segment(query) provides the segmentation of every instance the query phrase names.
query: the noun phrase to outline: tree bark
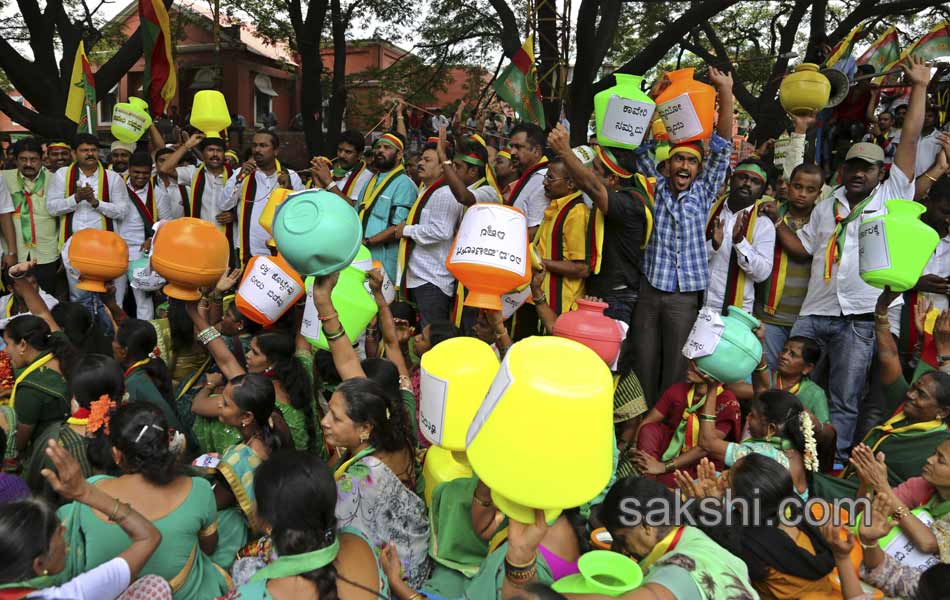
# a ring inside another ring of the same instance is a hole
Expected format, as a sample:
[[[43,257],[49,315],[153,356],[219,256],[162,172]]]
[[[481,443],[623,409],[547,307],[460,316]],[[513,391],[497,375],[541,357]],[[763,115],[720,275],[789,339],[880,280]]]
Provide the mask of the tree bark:
[[[577,53],[575,62],[572,82],[568,89],[567,104],[567,115],[571,125],[571,145],[581,145],[587,142],[587,125],[590,115],[593,111],[593,83],[598,71],[606,56],[615,35],[622,5],[621,0],[583,0],[579,9],[576,32]],[[597,20],[598,7],[600,11],[599,24]]]
[[[341,14],[340,0],[331,0],[331,10],[332,36],[334,52],[331,93],[328,108],[325,114],[327,131],[322,146],[325,155],[332,156],[335,152],[335,146],[339,138],[342,120],[347,101],[347,94],[345,74],[346,60],[346,28],[350,20],[351,12],[347,10],[347,14]]]
[[[539,60],[538,69],[539,87],[545,114],[546,127],[553,127],[558,121],[560,115],[559,82],[561,76],[560,61],[560,53],[558,43],[558,16],[555,0],[540,0],[535,9],[537,40],[539,51]]]
[[[322,126],[324,117],[322,107],[323,94],[322,83],[323,66],[320,47],[328,7],[327,0],[313,0],[309,3],[306,18],[302,16],[301,0],[289,0],[288,7],[301,59],[301,111],[306,142],[310,155],[318,155],[323,145],[323,137]]]

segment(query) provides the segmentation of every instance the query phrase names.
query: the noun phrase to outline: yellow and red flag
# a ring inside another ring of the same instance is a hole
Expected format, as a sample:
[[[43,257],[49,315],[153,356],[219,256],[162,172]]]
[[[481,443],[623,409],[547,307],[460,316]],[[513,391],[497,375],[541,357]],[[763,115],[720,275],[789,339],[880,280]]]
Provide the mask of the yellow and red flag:
[[[165,112],[167,104],[174,98],[177,90],[177,81],[171,46],[171,36],[168,12],[162,0],[139,0],[140,31],[142,38],[144,62],[144,86],[147,98],[153,114],[159,114]]]
[[[80,40],[76,52],[70,79],[70,84],[65,111],[65,117],[78,124],[78,130],[94,133],[96,127],[96,95],[94,78],[90,64],[84,50],[84,42]]]

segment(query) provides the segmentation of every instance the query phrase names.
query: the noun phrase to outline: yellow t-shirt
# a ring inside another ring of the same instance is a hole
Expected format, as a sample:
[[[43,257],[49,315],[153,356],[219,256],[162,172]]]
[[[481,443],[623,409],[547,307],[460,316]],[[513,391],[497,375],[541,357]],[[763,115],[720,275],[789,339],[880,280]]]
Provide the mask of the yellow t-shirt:
[[[587,261],[588,257],[587,252],[587,232],[591,210],[582,202],[578,202],[565,217],[562,229],[562,252],[559,260]],[[542,259],[553,260],[552,249],[547,247],[556,218],[562,209],[577,197],[572,195],[551,201],[546,209],[536,237],[536,247]],[[560,307],[552,304],[552,308],[559,314],[576,308],[576,300],[585,295],[585,280],[581,278],[573,278],[561,277],[562,301]],[[550,273],[545,273],[544,290],[549,289]]]

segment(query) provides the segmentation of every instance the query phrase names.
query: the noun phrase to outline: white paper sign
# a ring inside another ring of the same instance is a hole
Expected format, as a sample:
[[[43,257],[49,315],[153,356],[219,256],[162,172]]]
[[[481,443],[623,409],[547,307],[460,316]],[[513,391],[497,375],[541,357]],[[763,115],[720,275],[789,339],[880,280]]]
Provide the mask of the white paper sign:
[[[467,209],[458,232],[454,249],[448,261],[453,264],[468,263],[500,268],[518,274],[524,274],[528,259],[526,218],[520,211],[498,204],[477,204]]]
[[[422,367],[420,373],[420,426],[423,434],[432,444],[441,445],[444,430],[444,420],[445,404],[448,392],[449,382],[430,373]]]
[[[204,454],[196,458],[192,463],[192,466],[209,469],[213,469],[217,467],[220,462],[219,454],[215,453],[210,453],[208,454]]]
[[[501,296],[502,310],[502,314],[503,320],[510,318],[527,300],[531,293],[531,289],[528,285],[524,290],[512,292]]]
[[[649,128],[655,107],[653,103],[643,102],[614,95],[609,98],[602,125],[598,135],[612,141],[624,144],[639,146]]]
[[[720,314],[707,307],[703,307],[699,313],[682,352],[685,357],[691,360],[713,354],[721,339],[725,326]]]
[[[380,269],[383,279],[381,289],[384,298],[389,305],[394,302],[396,295],[395,287],[385,270],[386,269]],[[372,296],[373,293],[368,280],[363,284],[367,292]]]
[[[887,240],[885,223],[881,218],[866,221],[861,224],[859,230],[859,273],[863,274],[867,272],[891,268],[891,263]]]
[[[237,292],[242,298],[270,321],[275,321],[299,299],[303,291],[294,278],[275,263],[265,258],[259,257],[249,269]]]
[[[939,555],[922,553],[904,533],[900,532],[886,544],[884,551],[903,566],[910,567],[923,571],[940,562]],[[934,520],[931,514],[924,510],[917,509],[911,512],[929,529]]]
[[[322,330],[318,312],[313,302],[312,285],[307,285],[305,309],[301,322],[300,333],[306,338],[315,342],[319,340],[322,334]]]
[[[470,446],[476,436],[493,411],[499,401],[513,382],[508,363],[509,355],[503,360],[499,369],[467,432],[466,441],[466,447]]]
[[[698,116],[687,93],[685,93],[658,105],[657,109],[667,130],[671,141],[675,143],[701,134],[703,129]]]
[[[791,140],[787,133],[784,133],[775,140],[773,148],[773,158],[774,156],[773,164],[778,167],[783,167],[789,144]],[[790,175],[790,173],[783,173],[784,177],[787,179]]]

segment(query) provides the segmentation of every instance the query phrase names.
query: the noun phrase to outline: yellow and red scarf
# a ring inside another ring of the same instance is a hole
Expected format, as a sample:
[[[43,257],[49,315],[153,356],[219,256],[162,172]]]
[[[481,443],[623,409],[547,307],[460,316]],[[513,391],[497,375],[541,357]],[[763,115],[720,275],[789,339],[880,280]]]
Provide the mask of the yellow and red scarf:
[[[205,173],[206,166],[202,164],[197,168],[192,180],[190,197],[184,208],[185,216],[197,218],[201,219],[201,210],[207,174]],[[232,170],[225,163],[224,168],[224,180],[227,181],[232,174]]]
[[[537,236],[545,235],[543,241],[550,254],[550,260],[559,261],[564,260],[564,227],[568,214],[579,204],[583,205],[582,193],[578,191],[566,197],[567,200],[555,216],[551,228],[539,228]],[[603,215],[598,211],[593,211],[589,218],[585,245],[586,253],[585,262],[589,264],[592,273],[599,273],[602,259],[603,229]],[[549,304],[559,314],[569,311],[571,307],[564,296],[563,285],[563,277],[549,272],[546,277],[546,293]]]
[[[668,446],[662,457],[661,461],[668,461],[697,446],[699,442],[700,428],[699,410],[704,406],[707,397],[712,394],[715,399],[723,392],[723,385],[719,385],[713,390],[708,391],[702,398],[695,398],[696,390],[696,384],[692,384],[687,394],[686,403],[680,421]]]
[[[380,181],[378,173],[374,174],[364,189],[361,197],[360,208],[360,218],[365,232],[368,219],[372,212],[374,206],[381,193],[386,189],[389,184],[401,174],[405,172],[405,168],[401,163],[388,173]]]
[[[410,255],[416,243],[409,237],[405,236],[400,239],[397,260],[397,287],[404,296],[408,289],[406,279]],[[406,225],[415,225],[419,224],[423,210],[434,192],[446,185],[445,178],[440,178],[431,185],[421,190],[406,219]]]
[[[108,180],[106,173],[106,169],[99,163],[97,171],[98,175],[97,198],[99,202],[109,202],[110,198]],[[78,164],[74,162],[67,168],[66,177],[66,197],[72,196],[76,193],[79,177],[80,170]],[[66,213],[60,234],[60,249],[72,234],[73,220],[75,211]],[[103,230],[113,231],[114,227],[112,219],[102,215]]]
[[[757,287],[757,296],[767,314],[774,315],[782,299],[787,276],[789,257],[780,241],[776,239],[773,252],[773,267],[770,277]],[[788,204],[782,202],[778,207],[778,214],[781,222],[787,223]]]
[[[146,187],[146,196],[144,200],[133,190],[131,186],[127,185],[129,196],[134,208],[138,213],[143,222],[144,232],[146,239],[152,236],[152,227],[154,224],[157,213],[154,196],[154,179],[150,179]]]
[[[548,158],[543,156],[536,164],[524,171],[512,187],[510,192],[504,203],[509,206],[513,206],[524,186],[534,173],[547,166]]]
[[[847,228],[850,223],[861,216],[865,207],[869,203],[873,196],[869,196],[858,204],[846,217],[841,217],[838,213],[838,206],[841,202],[836,198],[832,198],[832,209],[834,213],[835,221],[835,228],[829,239],[825,252],[825,266],[823,276],[824,281],[827,282],[831,279],[833,265],[839,262],[842,254],[847,233]]]
[[[735,247],[731,249],[722,308],[733,306],[743,307],[746,277],[746,272],[739,267]],[[729,193],[720,196],[714,204],[707,219],[706,232],[707,239],[712,239],[714,224],[719,217],[726,203]],[[752,207],[745,209],[751,211],[744,235],[745,239],[751,243],[753,238],[755,225],[758,217],[758,208],[765,199],[760,199],[755,202]],[[723,235],[731,235],[730,231]]]
[[[356,183],[362,174],[366,169],[366,165],[364,161],[361,160],[358,166],[352,169],[344,184],[341,189],[343,195],[349,198]]]
[[[252,252],[250,238],[250,231],[253,219],[251,217],[256,199],[257,184],[256,179],[256,171],[252,173],[243,179],[239,203],[237,207],[237,221],[239,237],[239,253],[238,260],[240,266],[245,266],[252,257]],[[282,169],[279,160],[275,159],[275,172],[278,177]],[[232,243],[232,252],[235,244]],[[228,229],[232,229],[229,224]]]

